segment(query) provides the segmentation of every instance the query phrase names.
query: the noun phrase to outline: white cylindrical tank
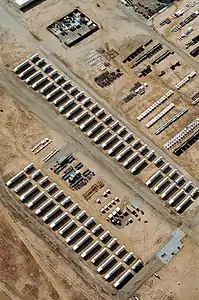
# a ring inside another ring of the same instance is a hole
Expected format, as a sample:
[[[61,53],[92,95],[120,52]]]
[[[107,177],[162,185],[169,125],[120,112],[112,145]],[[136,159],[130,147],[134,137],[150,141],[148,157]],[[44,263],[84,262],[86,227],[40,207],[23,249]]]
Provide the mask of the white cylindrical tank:
[[[119,125],[119,121],[117,119],[115,122],[110,125],[110,126],[112,130],[118,125]]]
[[[115,151],[122,145],[123,145],[123,140],[118,140],[120,141],[116,142],[116,145],[115,143],[111,149],[109,149],[108,154],[110,155]]]
[[[168,176],[171,178],[177,173],[177,169],[173,169],[169,174]]]
[[[78,115],[76,115],[78,116],[74,118],[75,123],[77,123],[87,115],[88,115],[88,110],[85,110],[82,112]]]
[[[61,85],[62,88],[66,88],[65,87],[70,85],[72,83],[70,82],[72,81],[68,80],[66,81],[62,84]]]
[[[97,272],[100,273],[115,259],[115,256],[113,255],[111,256],[106,260],[98,267]]]
[[[55,200],[56,200],[65,193],[64,192],[63,190],[59,190],[58,192],[53,195],[55,196],[53,196]]]
[[[84,210],[82,211],[77,215],[76,219],[79,220],[85,216],[86,215],[86,211]]]
[[[48,181],[48,176],[43,177],[39,182],[38,182],[41,186]]]
[[[48,193],[52,191],[56,186],[56,185],[57,184],[54,183],[50,184],[50,185],[46,187],[46,190]]]
[[[127,141],[132,138],[133,138],[133,133],[131,132],[129,133],[126,135],[125,134],[124,141],[128,142]]]
[[[23,201],[28,197],[35,191],[37,190],[37,185],[32,186],[28,191],[27,191],[23,194],[22,195],[19,199],[21,200],[19,201]]]
[[[174,195],[169,201],[169,204],[172,205],[178,198],[184,194],[184,190],[182,189]]]
[[[182,209],[183,209],[183,208],[189,201],[193,201],[190,195],[188,196],[174,209],[178,212]]]
[[[55,94],[56,96],[56,92],[57,94],[61,89],[61,87],[60,86],[56,87],[55,85],[55,89],[48,94],[47,94],[45,98],[47,98],[45,99],[49,101]]]
[[[91,99],[91,97],[88,97],[84,99],[81,101],[81,103],[84,107],[85,106],[89,103],[92,102]]]
[[[65,114],[65,116],[68,120],[69,116],[70,118],[72,114],[73,114],[81,108],[81,104],[79,104],[77,105],[70,110],[70,111]]]
[[[83,96],[84,96],[84,91],[82,91],[78,93],[75,97],[77,100]]]
[[[134,141],[131,145],[133,147],[137,146],[140,142],[140,139],[138,139]]]
[[[34,199],[27,203],[27,207],[30,208],[35,204],[41,199],[44,197],[45,194],[42,190]]]
[[[59,96],[59,97],[54,100],[53,99],[53,104],[56,105],[57,105],[63,100],[66,98],[67,98],[67,93],[63,93],[63,94]]]
[[[186,192],[191,185],[192,185],[192,181],[188,181],[184,186],[183,188]]]
[[[122,267],[122,263],[120,261],[117,265],[116,263],[116,267],[115,265],[104,277],[107,281],[111,276],[115,275],[113,274],[115,273]]]
[[[110,236],[110,232],[108,231],[107,231],[101,235],[100,240],[102,241],[108,237]]]
[[[43,218],[42,218],[44,222],[45,222],[57,212],[60,210],[60,206],[59,205],[55,206],[54,208],[51,208],[53,209],[49,211],[51,212],[46,213]]]
[[[146,162],[146,158],[144,158],[136,164],[131,170],[132,175],[133,174]]]
[[[141,153],[145,151],[147,149],[148,145],[146,144],[144,144],[141,148],[140,146],[139,152]]]
[[[63,105],[59,107],[58,112],[59,110],[59,113],[63,112],[65,109],[74,103],[74,100],[72,99],[68,100],[67,101],[67,102],[63,104]]]
[[[77,86],[74,86],[72,87],[67,91],[71,94],[79,89],[78,88]]]
[[[162,170],[164,172],[169,166],[170,168],[170,164],[169,163],[165,163],[161,168],[161,172]]]
[[[57,71],[57,69],[55,69],[51,71],[48,76],[52,78],[54,75],[58,74]]]
[[[91,112],[96,108],[99,108],[99,104],[98,103],[94,103],[91,107],[90,105],[90,108],[89,108]]]
[[[124,245],[120,246],[119,248],[115,253],[118,257],[126,248]]]
[[[135,263],[131,268],[134,272],[136,272],[136,268],[140,266],[143,267],[143,263],[141,259],[138,259]]]
[[[118,135],[120,135],[126,130],[126,126],[122,126],[117,132]]]
[[[66,197],[60,202],[62,206],[63,206],[71,202],[72,202],[71,197],[72,196],[67,196],[69,197]]]
[[[51,81],[47,83],[44,87],[40,89],[40,91],[42,94],[50,88],[50,87],[54,85],[54,83],[55,82]]]
[[[48,77],[49,76],[43,76],[43,77],[39,79],[39,80],[34,83],[33,83],[31,87],[34,89],[38,87],[37,86],[44,82]]]
[[[34,73],[25,80],[26,83],[28,83],[34,79],[41,74],[41,72],[39,69],[38,71],[34,70],[37,72]]]
[[[102,127],[102,122],[100,122],[96,124],[87,132],[87,136],[89,137],[93,134],[101,127]]]
[[[127,277],[131,275],[133,278],[133,275],[131,271],[129,270],[128,270],[114,283],[114,287],[117,288],[118,288]]]
[[[57,83],[63,79],[64,78],[63,74],[62,74],[58,76],[55,80],[56,84]]]
[[[91,260],[91,261],[94,265],[98,259],[99,260],[106,252],[107,254],[107,249],[106,248],[102,248]]]
[[[112,134],[114,135],[111,135],[108,139],[103,142],[101,146],[102,148],[103,149],[109,145],[117,136],[117,134]]]
[[[92,116],[79,126],[80,128],[80,130],[84,130],[86,127],[87,126],[92,122],[95,120],[95,116]]]
[[[69,212],[72,214],[78,207],[79,209],[79,207],[78,203],[75,203],[69,210]]]
[[[160,181],[162,182],[160,182],[155,186],[154,191],[155,192],[157,193],[159,189],[165,185],[169,180],[168,176],[164,178]]]
[[[15,182],[19,179],[24,175],[25,175],[25,173],[23,170],[21,171],[9,180],[6,182],[6,185],[9,187]]]
[[[82,238],[73,246],[73,250],[75,251],[79,249],[83,244],[87,242],[91,235],[89,234],[91,233],[88,233]]]
[[[124,257],[123,261],[128,264],[128,261],[131,259],[135,259],[134,254],[131,252],[130,252]]]
[[[39,58],[39,55],[40,54],[36,53],[29,58],[31,59],[29,60],[34,61],[35,58]]]
[[[148,186],[157,178],[162,174],[160,170],[159,170],[146,181],[146,185]]]
[[[42,64],[42,63],[46,61],[44,60],[46,59],[42,58],[36,62],[37,67],[38,66]]]
[[[35,210],[35,214],[38,215],[45,209],[53,203],[52,199],[49,199],[43,203],[39,208]]]
[[[29,64],[30,64],[29,61],[30,60],[26,60],[24,61],[18,65],[18,66],[13,69],[14,72],[16,73],[17,72],[22,68]]]
[[[91,252],[99,245],[99,242],[97,241],[95,241],[92,245],[87,248],[81,255],[82,258],[84,258]]]
[[[196,193],[198,193],[199,192],[199,188],[197,187],[193,188],[195,189],[189,194],[193,197],[194,197]]]
[[[64,226],[64,227],[59,230],[59,234],[62,235],[64,234],[64,232],[71,228],[75,223],[74,220],[71,220],[71,221]]]
[[[98,117],[98,118],[104,113],[105,109],[103,108],[102,108],[97,112],[96,113],[96,117]]]
[[[32,65],[30,66],[21,73],[19,75],[20,80],[22,77],[23,77],[27,74],[34,69],[34,65]]]
[[[61,222],[67,218],[68,218],[68,213],[66,212],[56,218],[56,220],[55,220],[50,224],[50,228],[52,229],[56,226],[60,224]]]
[[[175,181],[178,185],[184,178],[184,176],[182,175],[178,177]]]
[[[34,163],[32,163],[28,164],[25,168],[24,166],[24,170],[26,173],[29,172],[33,167],[34,169]]]
[[[14,190],[15,193],[19,193],[21,189],[23,189],[29,182],[30,184],[30,180],[28,178],[26,179],[21,183],[18,185],[17,186]]]
[[[97,142],[104,136],[109,132],[109,128],[105,128],[102,132],[100,132],[94,139],[95,144]]]
[[[157,165],[162,161],[163,161],[163,159],[161,155],[160,157],[156,158],[155,162],[154,160],[154,165],[158,166]]]
[[[110,114],[106,116],[105,116],[103,120],[105,124],[110,120],[112,119],[112,115]]]
[[[138,157],[138,153],[136,152],[134,153],[128,158],[124,161],[123,166],[126,167],[136,158]]]
[[[31,175],[32,179],[34,179],[40,175],[41,174],[41,170],[39,169],[37,170]]]
[[[118,161],[127,153],[132,149],[131,146],[129,146],[127,147],[120,152],[116,157],[117,162]]]
[[[102,225],[101,224],[97,224],[92,230],[92,233],[94,234],[98,233],[96,232],[100,230],[101,228],[102,230]]]
[[[111,249],[117,242],[117,238],[113,238],[113,240],[112,240],[107,244],[107,248]]]
[[[66,242],[69,243],[75,238],[82,232],[84,231],[84,227],[82,226],[80,227],[78,227],[70,236],[66,238]]]
[[[45,65],[42,69],[44,72],[48,71],[51,67],[51,66],[50,62],[49,64]]]
[[[161,198],[164,199],[171,191],[172,193],[172,191],[177,185],[175,182],[173,183],[162,193]]]
[[[84,224],[84,225],[86,228],[90,225],[95,222],[93,217],[90,217]]]
[[[146,157],[149,161],[150,159],[155,153],[154,149],[153,151],[152,149],[146,156]]]

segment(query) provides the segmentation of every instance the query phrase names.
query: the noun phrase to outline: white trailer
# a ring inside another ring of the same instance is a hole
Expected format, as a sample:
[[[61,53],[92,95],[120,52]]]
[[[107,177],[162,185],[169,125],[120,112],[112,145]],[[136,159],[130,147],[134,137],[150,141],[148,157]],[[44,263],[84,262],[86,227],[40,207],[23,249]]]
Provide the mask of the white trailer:
[[[161,168],[162,173],[163,172],[170,167],[170,164],[169,163],[165,163]]]
[[[80,110],[81,106],[81,104],[79,104],[77,105],[68,112],[65,114],[65,116],[67,119],[71,117],[72,115],[73,114],[79,110]]]
[[[41,69],[45,72],[47,71],[51,68],[51,64],[50,63],[48,64]]]
[[[67,91],[71,94],[77,91],[78,89],[78,87],[77,86],[73,86]]]
[[[62,74],[58,76],[55,80],[56,84],[57,83],[63,79],[64,78],[63,74]]]
[[[184,191],[182,188],[178,193],[177,193],[169,200],[169,204],[172,205],[174,203],[175,203],[176,200],[184,194],[185,196]]]
[[[108,253],[106,248],[102,248],[91,260],[91,261],[94,265],[98,259],[99,260],[105,253]]]
[[[117,134],[112,134],[114,135],[111,135],[108,139],[103,142],[101,146],[102,148],[103,149],[109,145],[117,136]]]
[[[84,106],[91,102],[92,102],[91,99],[91,97],[88,97],[84,99],[81,101],[82,106],[83,105]]]
[[[183,188],[185,192],[186,191],[187,191],[190,186],[192,185],[192,181],[188,181],[184,186]]]
[[[32,163],[28,164],[25,168],[24,166],[24,171],[27,173],[28,172],[32,169],[34,168],[34,163]]]
[[[30,181],[28,178],[26,179],[21,183],[18,185],[17,186],[14,190],[15,193],[19,193],[20,191],[21,190],[27,185],[31,182]]]
[[[105,128],[102,132],[100,132],[94,139],[95,144],[97,142],[104,136],[109,132],[109,128]]]
[[[45,194],[42,190],[34,199],[27,203],[27,207],[30,208],[40,200],[44,197]]]
[[[88,233],[81,239],[73,246],[73,250],[76,251],[85,243],[87,242],[91,235],[92,234]]]
[[[107,280],[111,277],[122,267],[122,263],[120,261],[117,265],[116,263],[116,266],[115,266],[103,277]]]
[[[164,178],[160,181],[162,182],[160,182],[155,186],[154,191],[155,192],[157,193],[159,189],[165,185],[169,180],[169,177],[168,176]]]
[[[118,135],[120,135],[126,130],[126,126],[122,126],[117,132]]]
[[[103,241],[108,237],[110,237],[110,233],[111,232],[107,231],[101,235],[100,240]]]
[[[29,60],[34,61],[35,58],[39,58],[39,55],[40,54],[36,53],[29,58],[31,59]]]
[[[119,147],[123,145],[123,140],[119,140],[119,141],[115,143],[117,144],[114,144],[112,148],[108,151],[109,156],[110,155],[119,148]]]
[[[52,229],[56,227],[58,225],[64,220],[68,218],[69,218],[68,215],[68,213],[66,212],[56,218],[56,220],[52,220],[54,221],[50,224],[50,228]]]
[[[44,87],[40,89],[41,94],[45,94],[43,93],[48,90],[48,89],[54,85],[55,86],[53,81],[51,81],[47,83]]]
[[[113,255],[111,256],[106,260],[97,268],[97,272],[100,273],[109,265],[110,265],[115,258],[115,256]]]
[[[38,182],[40,186],[44,185],[44,182],[45,184],[48,180],[48,176],[43,177],[39,182]]]
[[[183,179],[184,181],[184,176],[183,175],[179,176],[175,181],[178,185]]]
[[[175,182],[173,183],[162,193],[161,198],[164,199],[165,199],[165,198],[168,194],[174,190],[177,185]]]
[[[78,227],[70,236],[66,238],[66,242],[69,243],[81,233],[84,231],[84,227],[82,226],[80,227]]]
[[[72,99],[68,100],[67,101],[67,102],[63,104],[63,105],[59,107],[58,111],[60,112],[58,113],[61,113],[68,107],[74,103],[74,100]]]
[[[41,175],[41,170],[39,169],[37,170],[31,175],[32,179],[34,179],[40,175]]]
[[[91,112],[96,108],[99,108],[99,104],[98,103],[94,103],[91,107],[90,105],[90,108],[89,108]]]
[[[128,270],[114,283],[114,287],[117,288],[122,284],[124,280],[127,280],[125,279],[129,277],[129,276],[133,277],[133,275],[131,271],[129,270]]]
[[[199,188],[197,187],[193,188],[195,189],[189,194],[193,197],[199,192]]]
[[[113,238],[113,240],[112,240],[107,244],[107,248],[111,249],[117,242],[117,238]]]
[[[133,174],[142,166],[144,166],[142,165],[146,162],[146,158],[144,158],[138,162],[131,170],[132,175]]]
[[[163,161],[163,157],[161,156],[157,158],[156,159],[154,162],[155,167],[156,166],[161,162]]]
[[[19,201],[23,201],[22,202],[26,199],[34,192],[37,190],[37,185],[32,186],[28,191],[27,191],[23,194],[21,196],[19,199],[21,200]]]
[[[151,158],[152,157],[154,157],[152,156],[156,153],[154,152],[156,151],[152,150],[146,155],[146,157],[149,161]]]
[[[147,186],[151,185],[153,181],[154,182],[160,175],[161,177],[161,173],[162,174],[160,170],[159,170],[147,180],[146,183]]]
[[[129,146],[128,147],[124,149],[116,156],[116,160],[119,161],[123,156],[129,152],[132,148],[133,147]]]
[[[193,201],[190,195],[188,196],[174,209],[178,212],[182,209],[183,209],[183,208],[188,202]]]
[[[90,217],[84,224],[84,225],[87,229],[91,224],[95,222],[93,217]]]
[[[53,91],[46,95],[46,97],[45,97],[48,102],[55,94],[56,96],[56,92],[57,94],[61,89],[61,87],[60,86],[56,87],[55,85],[55,89]]]
[[[32,65],[30,66],[18,75],[21,80],[23,77],[34,69],[34,65]]]
[[[53,195],[55,196],[53,196],[55,200],[56,200],[65,193],[64,192],[63,190],[59,190],[56,194]]]
[[[146,144],[144,144],[139,150],[140,153],[144,152],[147,148],[149,146]]]
[[[75,123],[77,123],[83,118],[87,115],[88,115],[88,110],[84,110],[84,111],[80,113],[77,117],[74,118]]]
[[[79,204],[77,203],[75,203],[69,210],[70,213],[72,214],[75,210],[79,208]]]
[[[41,65],[44,61],[45,63],[45,59],[44,58],[40,58],[42,59],[39,59],[36,63],[37,66]]]
[[[84,96],[84,91],[82,91],[78,93],[75,97],[77,100],[83,96]]]
[[[134,141],[131,145],[133,148],[137,146],[140,142],[140,139],[138,139]]]
[[[76,218],[78,221],[82,219],[80,218],[82,218],[86,215],[86,211],[84,210],[82,211],[80,211],[80,212],[77,216]]]
[[[105,116],[103,120],[103,121],[105,124],[110,120],[112,119],[112,115],[110,114],[106,116]]]
[[[27,84],[41,74],[41,71],[39,70],[37,71],[27,78],[25,81]]]
[[[14,68],[13,71],[16,73],[22,68],[29,64],[30,64],[29,60],[26,60],[24,61]]]
[[[69,197],[66,197],[60,202],[62,206],[64,206],[69,203],[72,202],[71,197],[72,196],[67,196]]]
[[[126,248],[124,245],[120,246],[119,248],[115,253],[118,257]]]
[[[94,127],[93,127],[88,131],[87,136],[89,137],[93,134],[101,127],[102,127],[102,122],[100,122],[96,124],[95,123]]]
[[[59,96],[59,97],[54,100],[53,99],[53,104],[56,105],[57,105],[63,100],[66,98],[68,98],[67,95],[67,93],[63,93],[63,94]]]
[[[130,139],[134,137],[132,132],[128,133],[127,133],[124,138],[124,142],[125,140],[126,142]]]
[[[72,81],[68,80],[66,81],[62,84],[61,85],[62,88],[66,88],[65,87],[70,85],[72,83],[70,82]]]
[[[133,253],[131,252],[129,252],[124,258],[123,260],[127,265],[130,259],[131,261],[131,259],[134,260],[135,258]]]
[[[6,186],[10,187],[10,186],[24,175],[25,175],[25,173],[23,170],[21,171],[9,180],[6,182]]]
[[[56,183],[54,183],[50,184],[50,185],[46,187],[46,191],[49,193],[50,192],[56,187]]]
[[[51,197],[50,199],[49,199],[42,204],[39,208],[35,210],[35,214],[38,215],[45,209],[53,203],[53,201]]]
[[[55,214],[60,210],[60,206],[58,205],[56,206],[53,208],[51,208],[53,209],[49,211],[51,212],[46,213],[43,218],[42,218],[45,223],[50,217],[51,217]]]
[[[51,78],[55,75],[58,74],[57,69],[55,69],[51,71],[48,76]]]
[[[91,123],[95,120],[95,116],[92,116],[83,123],[79,126],[81,130],[83,130]]]
[[[169,174],[169,176],[168,174],[169,178],[171,178],[177,173],[177,169],[173,169]]]
[[[114,130],[114,129],[118,124],[119,126],[119,121],[117,120],[109,126],[112,128],[110,129]]]
[[[82,258],[84,258],[98,246],[99,246],[99,242],[97,241],[96,241],[86,249],[81,255]]]
[[[134,159],[138,157],[138,153],[136,152],[134,153],[124,161],[123,166],[126,168]]]
[[[38,87],[36,86],[38,86],[46,80],[47,80],[48,76],[43,76],[43,77],[39,79],[39,80],[34,83],[33,83],[31,87],[34,89]]]
[[[95,234],[101,229],[102,229],[102,225],[101,224],[97,224],[92,230],[92,233]]]
[[[63,227],[59,230],[59,234],[62,235],[75,224],[74,220],[72,220]]]

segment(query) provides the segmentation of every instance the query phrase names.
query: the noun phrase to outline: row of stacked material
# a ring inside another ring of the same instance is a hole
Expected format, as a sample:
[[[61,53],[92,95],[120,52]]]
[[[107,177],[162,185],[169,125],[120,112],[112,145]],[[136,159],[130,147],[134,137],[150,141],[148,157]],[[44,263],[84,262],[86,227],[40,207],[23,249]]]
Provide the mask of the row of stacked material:
[[[47,224],[57,234],[63,238],[68,245],[86,261],[90,261],[97,271],[106,281],[111,282],[115,288],[120,289],[143,268],[143,262],[135,257],[134,253],[127,251],[125,246],[120,244],[117,238],[112,236],[110,232],[103,229],[102,225],[98,223],[81,208],[78,203],[74,203],[70,196],[65,195],[63,190],[59,190],[56,185],[49,180],[48,176],[43,175],[40,169],[36,169],[33,163],[31,163],[5,183],[6,185],[14,191],[22,202]]]
[[[135,175],[142,172],[147,165],[152,163],[157,156],[154,150],[149,148],[148,144],[145,144],[131,132],[118,120],[110,114],[90,97],[86,96],[84,91],[82,91],[66,77],[55,69],[37,54],[35,54],[28,60],[23,63],[14,69],[14,72],[19,75],[24,72],[24,68],[29,68],[32,63],[35,68],[41,68],[44,76],[50,77],[50,82],[45,82],[45,87],[37,86],[37,90],[45,97],[54,90],[56,89],[56,92],[50,100],[55,106],[59,113],[77,124],[78,127],[102,149],[109,155],[114,158],[126,169],[131,170],[131,173]],[[140,120],[146,116],[162,103],[172,96],[174,92],[170,90],[147,110],[140,116]],[[57,89],[59,85],[62,89]],[[168,110],[172,108],[170,104]],[[48,87],[46,91],[46,86]]]
[[[165,163],[162,157],[158,157],[154,162],[154,163],[159,169],[146,181],[146,185],[151,188],[153,188],[153,191],[157,194],[159,194],[164,201],[168,201],[169,205],[175,207],[175,210],[180,213],[185,211],[199,196],[199,188],[194,185],[191,181],[187,181],[177,170],[171,167],[169,163]]]

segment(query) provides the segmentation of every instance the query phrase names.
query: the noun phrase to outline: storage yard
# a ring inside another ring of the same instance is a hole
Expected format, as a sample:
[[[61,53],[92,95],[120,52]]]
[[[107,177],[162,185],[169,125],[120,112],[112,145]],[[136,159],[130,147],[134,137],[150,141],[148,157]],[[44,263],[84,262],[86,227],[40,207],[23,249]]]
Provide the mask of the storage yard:
[[[199,116],[198,111],[199,95],[199,68],[196,51],[197,46],[198,2],[178,1],[173,4],[154,1],[149,7],[145,2],[125,1],[77,1],[78,3],[51,0],[39,1],[36,6],[28,3],[25,10],[4,1],[0,9],[1,69],[0,75],[1,153],[0,165],[1,171],[1,260],[1,278],[0,295],[2,299],[105,299],[148,300],[153,299],[194,300],[199,297],[198,282],[199,272],[197,266],[199,251],[198,245],[199,169],[198,144]]]

